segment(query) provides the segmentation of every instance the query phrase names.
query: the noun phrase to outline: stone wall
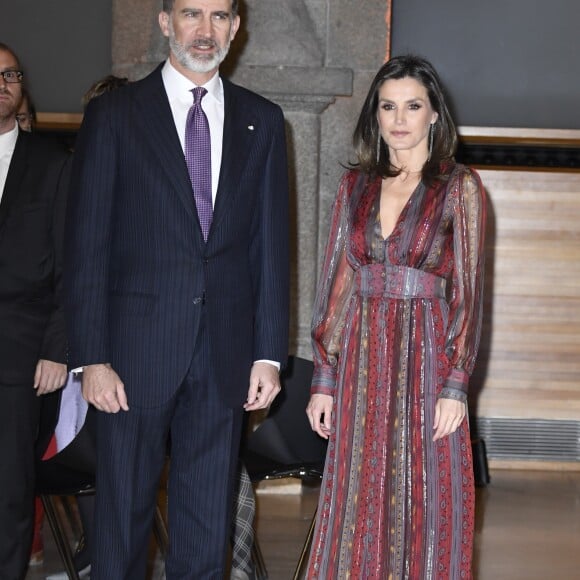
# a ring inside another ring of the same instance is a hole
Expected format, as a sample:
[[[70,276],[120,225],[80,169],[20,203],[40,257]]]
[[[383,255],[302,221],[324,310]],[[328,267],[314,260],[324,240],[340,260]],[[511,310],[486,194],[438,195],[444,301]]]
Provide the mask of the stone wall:
[[[276,0],[246,0],[240,3],[241,27],[222,72],[235,82],[262,94],[280,105],[286,116],[291,190],[292,298],[291,353],[310,358],[310,319],[320,261],[328,230],[330,209],[342,169],[341,164],[351,159],[351,134],[369,83],[385,57],[387,0]],[[160,0],[113,0],[113,28],[112,43],[113,73],[136,79],[145,75],[167,56],[166,40],[160,35],[157,19],[161,4]]]

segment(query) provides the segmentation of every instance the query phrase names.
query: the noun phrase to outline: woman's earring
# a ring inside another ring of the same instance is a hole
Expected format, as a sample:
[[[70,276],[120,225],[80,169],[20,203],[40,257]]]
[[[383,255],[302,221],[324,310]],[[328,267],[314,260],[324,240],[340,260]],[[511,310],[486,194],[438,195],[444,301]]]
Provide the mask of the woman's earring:
[[[428,156],[427,160],[428,162],[431,158],[433,147],[434,136],[435,128],[435,124],[431,122],[429,130],[429,137]]]
[[[376,159],[376,162],[378,166],[380,160],[381,146],[381,135],[379,130],[377,138]]]

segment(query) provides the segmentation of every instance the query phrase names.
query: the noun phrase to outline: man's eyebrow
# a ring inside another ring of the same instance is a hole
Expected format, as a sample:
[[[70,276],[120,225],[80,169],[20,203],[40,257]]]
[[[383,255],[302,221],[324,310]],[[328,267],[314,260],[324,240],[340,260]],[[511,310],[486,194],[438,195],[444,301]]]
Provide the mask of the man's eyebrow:
[[[231,17],[231,12],[226,10],[218,10],[211,12],[211,16]],[[198,14],[202,12],[201,9],[197,8],[184,8],[179,12],[182,14]]]

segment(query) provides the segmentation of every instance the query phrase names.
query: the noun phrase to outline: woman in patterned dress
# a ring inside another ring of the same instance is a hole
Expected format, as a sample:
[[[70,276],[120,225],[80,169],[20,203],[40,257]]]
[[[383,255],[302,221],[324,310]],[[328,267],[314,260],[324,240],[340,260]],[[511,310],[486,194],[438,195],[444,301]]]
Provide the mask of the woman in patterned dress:
[[[334,205],[329,238],[315,305],[312,330],[315,370],[307,414],[314,430],[330,440],[307,579],[356,580],[365,578],[421,580],[470,578],[474,520],[474,486],[469,428],[466,416],[467,383],[474,366],[481,326],[484,248],[485,194],[477,173],[454,162],[456,134],[435,69],[421,57],[407,56],[392,58],[378,72],[370,88],[353,137],[358,162],[343,174]]]

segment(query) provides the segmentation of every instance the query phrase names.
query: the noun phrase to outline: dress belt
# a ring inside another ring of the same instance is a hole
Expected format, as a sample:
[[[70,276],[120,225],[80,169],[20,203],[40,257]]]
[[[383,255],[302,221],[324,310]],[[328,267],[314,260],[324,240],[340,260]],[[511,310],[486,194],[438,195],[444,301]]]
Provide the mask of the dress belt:
[[[370,264],[359,267],[355,273],[355,292],[364,297],[371,297],[382,296],[390,298],[406,299],[415,298],[445,298],[446,280],[425,271],[404,266],[380,264]]]

